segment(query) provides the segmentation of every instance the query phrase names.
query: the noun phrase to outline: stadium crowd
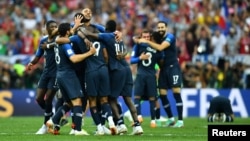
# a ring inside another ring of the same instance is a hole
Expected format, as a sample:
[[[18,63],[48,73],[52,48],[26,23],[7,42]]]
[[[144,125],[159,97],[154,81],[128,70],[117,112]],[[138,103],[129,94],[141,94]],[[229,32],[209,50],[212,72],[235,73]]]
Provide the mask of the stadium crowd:
[[[44,34],[44,23],[49,20],[53,19],[59,23],[64,22],[71,22],[75,14],[85,7],[91,8],[93,12],[93,23],[105,24],[108,19],[115,19],[118,24],[118,30],[122,31],[124,37],[124,41],[130,52],[134,43],[132,39],[133,35],[139,35],[145,29],[155,29],[157,21],[162,20],[167,22],[169,30],[176,35],[179,54],[179,59],[184,77],[183,88],[250,88],[250,62],[249,58],[250,52],[250,2],[246,0],[90,0],[57,0],[53,1],[47,0],[1,0],[0,5],[0,89],[19,88],[36,88],[36,86],[43,68],[43,61],[36,65],[36,69],[32,71],[25,71],[25,67],[29,61],[21,59],[17,59],[11,63],[10,61],[13,56],[22,55],[28,56],[32,58],[38,46],[39,40]],[[131,66],[134,76],[136,73],[135,69]],[[130,56],[128,55],[128,61]]]

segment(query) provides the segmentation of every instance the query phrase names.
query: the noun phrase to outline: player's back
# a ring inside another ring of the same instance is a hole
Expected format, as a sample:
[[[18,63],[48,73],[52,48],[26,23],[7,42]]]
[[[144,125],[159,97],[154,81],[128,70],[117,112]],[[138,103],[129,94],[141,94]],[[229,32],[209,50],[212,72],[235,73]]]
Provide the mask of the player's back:
[[[137,50],[136,52],[139,57],[141,55],[139,54],[146,53],[144,54],[149,55],[149,58],[145,60],[139,61],[138,64],[137,74],[146,74],[155,75],[156,71],[155,69],[155,65],[161,57],[161,53],[158,51],[152,48],[147,44],[145,43],[141,43],[143,44],[138,44]]]
[[[75,54],[81,54],[87,52],[86,45],[84,41],[77,35],[74,35],[69,38],[72,44],[71,44],[72,46],[73,51],[74,49]],[[77,63],[74,63],[74,67],[76,71],[83,71],[84,73],[85,65],[85,60],[81,61]]]
[[[97,40],[90,40],[93,44],[93,45],[96,49],[96,53],[94,55],[90,56],[86,59],[86,72],[88,72],[96,70],[101,67],[105,65],[106,65],[104,57],[103,50],[104,46],[103,43]]]
[[[117,54],[120,53],[122,54],[126,52],[127,51],[126,47],[123,42],[124,41],[118,42],[116,41],[114,36],[112,34],[114,33],[100,33],[99,35],[99,39],[105,44],[109,57],[108,63],[110,71],[115,70],[121,69],[125,66],[128,66],[128,64],[125,59],[117,59]]]
[[[96,39],[94,39],[90,37],[88,37],[88,39],[93,45],[96,49],[96,53],[94,55],[90,56],[85,60],[86,62],[86,68],[85,72],[95,71],[96,70],[105,65],[106,65],[106,64],[103,52],[104,46],[104,44],[100,41]],[[95,27],[90,25],[91,26],[84,26],[80,28],[85,28],[90,31],[94,33],[98,33],[99,32]],[[88,50],[87,48],[86,50]]]

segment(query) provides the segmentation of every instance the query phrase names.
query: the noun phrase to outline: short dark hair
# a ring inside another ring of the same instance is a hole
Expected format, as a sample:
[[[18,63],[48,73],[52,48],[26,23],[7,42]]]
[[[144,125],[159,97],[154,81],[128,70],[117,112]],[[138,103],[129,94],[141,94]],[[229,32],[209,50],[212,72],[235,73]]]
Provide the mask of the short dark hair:
[[[67,32],[68,31],[69,31],[71,27],[70,24],[71,23],[61,23],[58,28],[59,35],[61,36],[65,36]]]
[[[85,16],[81,13],[79,12],[75,14],[74,17],[75,19],[77,16],[81,16],[83,17]],[[81,23],[84,23],[84,17],[81,21]]]
[[[158,21],[157,24],[162,23],[166,25],[164,26],[167,26],[167,22],[163,21]]]
[[[57,22],[53,20],[50,20],[46,22],[46,28],[48,28],[51,23],[57,23]]]
[[[112,32],[116,31],[116,22],[113,20],[109,20],[108,22],[107,20],[106,27],[106,31],[108,31]]]
[[[162,37],[160,33],[156,31],[152,32],[151,36],[152,34],[152,38],[154,41],[155,42],[159,44],[162,42]]]

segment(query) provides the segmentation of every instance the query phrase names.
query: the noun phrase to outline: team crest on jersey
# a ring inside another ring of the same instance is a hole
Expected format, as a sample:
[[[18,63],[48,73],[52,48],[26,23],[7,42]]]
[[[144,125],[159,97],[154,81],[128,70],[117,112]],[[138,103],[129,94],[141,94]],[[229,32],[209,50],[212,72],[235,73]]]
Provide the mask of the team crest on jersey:
[[[69,55],[74,53],[73,52],[70,48],[68,51],[67,49],[67,52]]]

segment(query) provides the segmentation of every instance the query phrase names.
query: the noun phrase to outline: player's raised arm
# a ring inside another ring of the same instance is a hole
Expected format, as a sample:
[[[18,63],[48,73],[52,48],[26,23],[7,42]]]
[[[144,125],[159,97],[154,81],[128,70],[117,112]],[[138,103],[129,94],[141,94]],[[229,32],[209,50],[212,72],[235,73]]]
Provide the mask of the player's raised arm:
[[[139,62],[140,61],[140,57],[137,52],[138,48],[137,44],[136,43],[133,47],[132,54],[131,52],[130,62],[131,64],[135,64]]]
[[[144,39],[140,39],[139,38],[138,43],[148,43],[151,47],[156,49],[157,50],[161,51],[169,47],[170,45],[171,44],[167,41],[164,41],[160,44],[158,44],[154,42]]]
[[[57,37],[55,41],[56,41],[57,44],[63,44],[71,42],[69,41],[71,40],[67,37]]]
[[[90,47],[89,51],[85,53],[81,54],[75,54],[69,57],[71,58],[68,58],[72,61],[70,62],[77,63],[81,61],[84,60],[88,57],[96,53],[96,51],[95,47],[91,46],[93,47]]]

